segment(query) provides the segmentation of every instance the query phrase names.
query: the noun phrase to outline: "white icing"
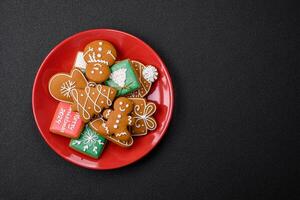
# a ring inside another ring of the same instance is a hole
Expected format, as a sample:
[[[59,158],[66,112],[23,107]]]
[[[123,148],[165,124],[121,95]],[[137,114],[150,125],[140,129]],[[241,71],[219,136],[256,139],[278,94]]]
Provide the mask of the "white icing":
[[[130,126],[132,123],[132,117],[130,116],[128,116],[128,122]]]
[[[125,135],[127,135],[127,133],[126,132],[123,132],[119,133],[114,134],[118,137]]]
[[[82,71],[85,72],[87,63],[86,63],[84,59],[83,52],[78,52],[76,56],[75,63],[74,62],[74,67],[78,68]]]
[[[111,50],[108,50],[107,53],[109,55],[115,60],[116,60],[116,57],[112,54]]]
[[[108,110],[105,117],[108,118],[111,112],[111,110]]]
[[[156,109],[156,108],[155,104],[151,103],[149,103],[144,107],[144,111],[143,114],[139,114],[140,106],[141,105],[135,105],[134,110],[134,112],[137,116],[134,117],[135,121],[136,120],[134,125],[136,128],[140,128],[139,122],[141,119],[149,130],[153,130],[155,129],[157,125],[154,119],[151,117],[154,113]]]
[[[125,68],[121,68],[111,73],[110,78],[110,79],[114,81],[118,86],[123,88],[125,85],[126,77],[126,73],[127,69]]]
[[[114,142],[115,143],[116,143],[120,144],[120,142],[122,146],[126,146],[127,147],[132,146],[133,142],[133,140],[131,137],[129,141],[121,141],[112,136],[108,135],[105,136],[105,137],[110,140]],[[100,121],[100,122],[103,128],[106,127],[103,119],[99,118],[90,123],[90,126],[94,128],[92,129],[99,130],[94,124]]]
[[[65,82],[61,85],[60,91],[62,95],[68,97],[69,99],[71,91],[71,90],[75,88],[75,83],[77,82],[69,80]]]
[[[118,125],[115,124],[113,127],[116,129],[118,128]]]
[[[88,145],[84,145],[86,146],[83,146],[83,151],[86,151],[88,149]]]
[[[121,117],[121,115],[119,113],[117,117],[120,119]]]
[[[90,96],[91,90],[92,89],[88,86],[86,86],[84,91],[86,96],[86,97],[83,102],[83,104],[82,105],[79,101],[79,97],[78,93],[76,89],[74,89],[71,91],[73,98],[74,101],[77,105],[77,111],[83,110],[82,111],[82,116],[85,120],[89,120],[91,117],[88,111],[85,109],[88,101],[91,101],[93,104],[93,108],[96,113],[100,113],[102,109],[99,105],[97,105],[98,100],[100,97],[104,97],[106,100],[106,104],[109,106],[111,106],[112,102],[109,98],[109,92],[111,91],[108,91],[108,95],[106,95],[103,93],[102,92],[102,85],[96,85],[97,92],[97,96],[94,101]],[[80,96],[84,96],[82,93]]]
[[[106,123],[102,123],[102,126],[105,130],[107,135],[108,133],[109,135],[109,130],[107,126],[106,127]]]
[[[153,83],[157,78],[158,74],[157,70],[154,66],[150,65],[149,65],[145,67],[142,72],[143,76],[148,82]]]
[[[98,147],[96,146],[94,146],[92,151],[97,154],[97,151]]]

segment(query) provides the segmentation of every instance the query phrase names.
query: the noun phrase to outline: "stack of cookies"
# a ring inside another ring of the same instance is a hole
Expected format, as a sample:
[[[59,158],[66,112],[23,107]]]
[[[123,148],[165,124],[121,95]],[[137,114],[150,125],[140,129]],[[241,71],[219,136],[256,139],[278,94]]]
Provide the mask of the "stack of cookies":
[[[58,134],[71,139],[69,146],[73,149],[84,154],[94,158],[99,158],[103,150],[107,140],[121,147],[131,147],[134,142],[133,136],[141,136],[145,135],[150,131],[156,129],[156,122],[153,116],[156,110],[156,105],[152,102],[147,101],[145,97],[149,92],[152,84],[157,78],[157,70],[154,66],[148,65],[146,66],[140,62],[133,60],[126,59],[117,61],[117,52],[114,46],[110,42],[103,40],[98,40],[88,43],[82,52],[78,52],[72,69],[70,73],[58,73],[51,77],[49,84],[49,91],[52,97],[59,101],[57,108],[50,126],[50,131],[55,134]]]

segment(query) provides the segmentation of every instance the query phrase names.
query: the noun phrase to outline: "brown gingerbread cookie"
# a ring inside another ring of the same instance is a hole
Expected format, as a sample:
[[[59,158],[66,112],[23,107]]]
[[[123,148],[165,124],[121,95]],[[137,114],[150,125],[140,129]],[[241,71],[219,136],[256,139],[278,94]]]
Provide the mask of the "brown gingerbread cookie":
[[[157,124],[155,120],[152,115],[154,114],[156,110],[156,106],[155,104],[151,102],[147,102],[146,99],[142,98],[129,98],[133,103],[134,107],[132,112],[131,115],[133,118],[134,124],[130,127],[131,129],[132,136],[140,136],[148,134],[148,130],[155,130],[157,126]]]
[[[71,90],[76,88],[80,89],[81,88],[85,88],[88,83],[85,77],[82,72],[78,69],[73,69],[70,74],[64,73],[58,73],[51,77],[49,81],[48,88],[51,95],[51,96],[57,100],[64,102],[72,102],[71,94]]]
[[[97,41],[90,42],[84,49],[83,57],[86,63],[87,63],[86,70],[86,75],[88,80],[94,82],[99,83],[103,82],[109,77],[110,73],[109,67],[115,62],[117,55],[116,49],[114,47],[110,42],[103,40],[95,40]]]
[[[133,124],[133,120],[131,116],[129,116],[129,115],[133,108],[133,103],[128,98],[124,97],[119,97],[119,98],[115,100],[113,108],[114,108],[114,110],[110,109],[105,110],[102,115],[104,119],[97,119],[91,122],[90,121],[90,126],[97,132],[104,137],[121,146],[126,147],[131,146],[133,142],[131,135],[127,128],[129,126]],[[107,121],[103,120],[107,118]]]
[[[140,83],[141,87],[137,90],[128,95],[128,97],[141,98],[147,95],[150,90],[151,87],[153,82],[157,79],[158,74],[157,70],[154,66],[148,65],[146,66],[140,62],[133,60],[131,60],[131,62],[133,69],[134,69]]]
[[[73,102],[72,109],[79,112],[80,116],[85,123],[87,123],[94,116],[98,114],[105,108],[107,108],[111,106],[114,99],[117,93],[115,89],[108,86],[101,85],[99,84],[90,83],[83,89],[73,89],[71,92],[71,96],[73,100]]]

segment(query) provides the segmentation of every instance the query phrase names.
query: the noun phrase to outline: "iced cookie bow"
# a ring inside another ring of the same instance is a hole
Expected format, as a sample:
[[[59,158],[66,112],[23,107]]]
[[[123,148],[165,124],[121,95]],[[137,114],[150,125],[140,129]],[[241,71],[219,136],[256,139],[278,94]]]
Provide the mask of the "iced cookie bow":
[[[146,135],[149,129],[150,130],[155,130],[157,126],[155,119],[151,116],[155,113],[156,109],[156,105],[155,104],[151,102],[146,102],[145,98],[128,98],[133,101],[134,105],[134,108],[131,114],[133,118],[134,122],[131,128],[132,134],[134,136],[139,136]]]

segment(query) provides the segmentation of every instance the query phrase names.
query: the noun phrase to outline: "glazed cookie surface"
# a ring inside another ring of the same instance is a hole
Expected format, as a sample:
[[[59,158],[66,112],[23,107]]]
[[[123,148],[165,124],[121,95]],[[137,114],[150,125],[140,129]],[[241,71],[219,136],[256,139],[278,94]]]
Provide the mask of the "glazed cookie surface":
[[[154,119],[153,114],[154,114],[156,110],[156,106],[155,104],[151,102],[147,102],[146,99],[142,98],[129,98],[133,103],[134,107],[132,112],[131,115],[134,121],[133,125],[129,128],[131,128],[131,132],[133,136],[140,136],[148,134],[148,130],[155,130],[157,126],[156,120]]]
[[[72,109],[75,111],[79,112],[80,115],[82,120],[86,123],[95,115],[99,114],[102,110],[103,108],[107,108],[111,106],[114,99],[116,95],[116,90],[113,88],[106,86],[98,84],[91,84],[87,85],[84,89],[72,89],[71,94],[73,101]]]
[[[110,70],[108,66],[98,63],[88,63],[86,67],[86,76],[90,82],[91,81],[97,83],[101,83],[105,81],[109,78],[110,74]]]
[[[115,62],[117,55],[116,49],[114,47],[110,42],[103,40],[98,40],[88,43],[84,49],[84,52],[83,57],[87,64],[92,63],[97,63],[105,65],[109,67],[110,66]]]
[[[86,63],[87,63],[86,68],[86,76],[88,80],[97,83],[101,83],[108,79],[109,75],[110,75],[110,71],[109,67],[115,62],[117,54],[116,50],[113,45],[109,42],[104,40],[97,40],[90,43],[85,47],[83,57]]]
[[[71,94],[70,94],[72,89],[79,88],[85,88],[88,83],[85,77],[82,72],[78,69],[73,69],[70,74],[64,73],[58,73],[50,78],[48,88],[50,93],[52,97],[59,101],[66,102],[72,102]]]
[[[73,112],[70,104],[62,102],[61,101],[58,105],[52,121],[50,127],[50,132],[64,136],[70,138],[78,138],[84,126],[84,124],[79,115],[77,112]]]
[[[106,143],[106,139],[98,134],[94,131],[87,125],[82,133],[78,139],[72,139],[69,144],[69,147],[88,156],[95,158],[99,158],[104,148]]]
[[[103,118],[108,120],[106,121],[103,120],[101,124],[96,129],[97,132],[105,137],[105,136],[109,136],[113,135],[118,141],[127,142],[131,140],[131,135],[127,127],[133,124],[133,120],[131,116],[129,116],[129,114],[132,110],[133,109],[133,105],[132,101],[127,98],[123,97],[119,97],[119,98],[115,100],[113,108],[114,108],[114,110],[110,109],[105,110],[103,113]],[[91,123],[91,124],[92,129],[95,125],[96,124]]]
[[[132,97],[139,98],[145,97],[149,92],[151,88],[152,84],[157,78],[158,74],[157,69],[153,66],[150,65],[146,66],[140,62],[133,60],[131,60],[131,62],[132,66],[135,71],[138,78],[138,80],[141,86],[140,88],[129,94],[128,93],[128,97]]]
[[[133,69],[129,60],[127,60],[129,59],[118,62],[111,67],[111,73],[109,78],[105,83],[105,84],[114,88],[118,91],[117,96],[119,96],[127,94],[132,92],[140,88],[140,84],[134,70]]]

